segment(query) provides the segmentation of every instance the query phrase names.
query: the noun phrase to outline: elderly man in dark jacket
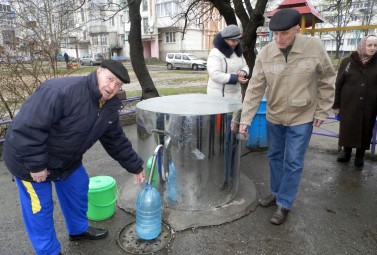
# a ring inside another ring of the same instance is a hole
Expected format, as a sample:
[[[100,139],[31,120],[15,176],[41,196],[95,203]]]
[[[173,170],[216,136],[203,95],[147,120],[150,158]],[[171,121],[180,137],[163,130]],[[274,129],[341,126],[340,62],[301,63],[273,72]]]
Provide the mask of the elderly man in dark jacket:
[[[109,155],[118,161],[120,165],[135,175],[136,183],[142,183],[145,177],[142,160],[133,149],[131,143],[125,135],[121,126],[118,113],[121,108],[121,101],[115,96],[123,84],[131,82],[126,69],[121,63],[111,60],[106,60],[101,63],[101,67],[87,76],[79,77],[68,77],[46,81],[25,101],[16,117],[7,131],[3,154],[5,164],[14,176],[19,190],[23,217],[30,240],[37,254],[60,254],[60,244],[57,239],[53,223],[52,181],[55,187],[66,223],[70,240],[90,239],[94,240],[104,238],[108,234],[107,230],[96,228],[89,226],[86,214],[88,207],[88,193],[89,177],[82,163],[83,155],[95,142],[99,140]]]

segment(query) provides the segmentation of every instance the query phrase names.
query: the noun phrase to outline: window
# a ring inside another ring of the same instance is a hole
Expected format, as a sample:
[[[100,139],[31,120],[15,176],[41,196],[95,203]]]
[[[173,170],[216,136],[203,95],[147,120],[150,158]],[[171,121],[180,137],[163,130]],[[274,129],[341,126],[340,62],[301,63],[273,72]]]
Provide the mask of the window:
[[[129,15],[129,9],[128,9],[123,13],[125,14],[124,21],[125,23],[129,23],[130,20]]]
[[[85,22],[84,10],[82,9],[80,10],[81,18],[81,22]]]
[[[0,12],[11,12],[11,10],[10,5],[8,5],[0,4]]]
[[[183,60],[190,60],[188,56],[184,55],[183,56]]]
[[[107,45],[107,37],[105,35],[101,35],[100,38],[101,45]]]
[[[175,57],[175,59],[180,60],[181,60],[182,56],[181,58],[181,54],[176,54]]]
[[[69,43],[69,39],[67,38],[62,38],[61,45],[63,47],[68,47]]]
[[[120,46],[124,46],[125,39],[125,35],[120,35]]]
[[[97,46],[101,45],[103,46],[107,46],[107,38],[105,34],[101,35],[94,35],[92,38],[92,45]]]
[[[167,43],[172,42],[176,42],[175,37],[175,33],[173,32],[167,32],[165,33],[166,37],[165,35],[166,41]]]
[[[98,37],[94,36],[92,39],[92,44],[95,45],[99,45],[98,41]]]
[[[143,18],[143,34],[147,34],[149,33],[149,29],[148,18]]]
[[[142,11],[147,11],[148,9],[148,0],[143,0],[142,5]]]
[[[115,18],[113,17],[112,16],[109,20],[110,26],[113,27],[115,26]]]
[[[172,1],[171,2],[167,2],[161,3],[156,4],[156,13],[157,17],[169,16],[173,16],[178,14],[179,12],[179,7],[178,2]]]

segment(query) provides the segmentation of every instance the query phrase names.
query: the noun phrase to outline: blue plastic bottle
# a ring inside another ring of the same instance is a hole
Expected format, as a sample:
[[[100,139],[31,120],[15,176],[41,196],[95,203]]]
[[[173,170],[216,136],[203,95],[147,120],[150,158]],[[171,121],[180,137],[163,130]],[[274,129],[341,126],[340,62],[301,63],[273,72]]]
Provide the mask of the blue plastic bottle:
[[[145,188],[138,194],[136,201],[136,233],[140,239],[149,240],[155,239],[159,235],[161,231],[162,215],[162,202],[161,197],[158,191],[154,188],[152,184],[146,184]]]
[[[139,238],[146,240],[150,240],[154,239],[158,237],[161,231],[162,217],[162,200],[160,194],[157,190],[151,183],[155,168],[156,160],[159,151],[162,147],[162,145],[158,145],[154,152],[154,154],[150,170],[149,179],[146,185],[138,195],[136,199],[136,232]]]

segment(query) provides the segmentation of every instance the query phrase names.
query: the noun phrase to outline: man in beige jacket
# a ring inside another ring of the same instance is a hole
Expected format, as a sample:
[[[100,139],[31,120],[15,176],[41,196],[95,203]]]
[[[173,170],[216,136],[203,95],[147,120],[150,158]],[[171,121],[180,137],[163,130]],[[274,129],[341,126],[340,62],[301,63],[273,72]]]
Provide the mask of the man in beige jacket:
[[[275,210],[270,220],[272,224],[278,225],[284,223],[293,204],[299,185],[304,164],[305,155],[312,132],[313,126],[320,126],[327,117],[332,106],[334,98],[334,88],[335,72],[323,44],[319,39],[299,34],[300,13],[293,9],[282,9],[275,13],[270,20],[269,28],[273,33],[274,41],[265,46],[258,55],[249,85],[244,99],[240,127],[240,133],[245,135],[256,113],[262,97],[266,94],[267,107],[268,157],[270,169],[270,182],[271,194],[264,198],[259,200],[260,205],[265,207],[277,205]]]

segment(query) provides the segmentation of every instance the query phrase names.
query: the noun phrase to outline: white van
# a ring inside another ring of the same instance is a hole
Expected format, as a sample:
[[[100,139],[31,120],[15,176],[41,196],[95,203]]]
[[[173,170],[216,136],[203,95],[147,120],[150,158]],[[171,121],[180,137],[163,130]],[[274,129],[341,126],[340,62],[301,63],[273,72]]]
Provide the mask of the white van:
[[[167,69],[172,70],[170,69],[177,68],[177,69],[184,68],[189,68],[195,70],[202,69],[202,70],[206,69],[207,63],[205,60],[198,59],[198,58],[191,54],[185,53],[167,53],[166,57],[166,61]]]

